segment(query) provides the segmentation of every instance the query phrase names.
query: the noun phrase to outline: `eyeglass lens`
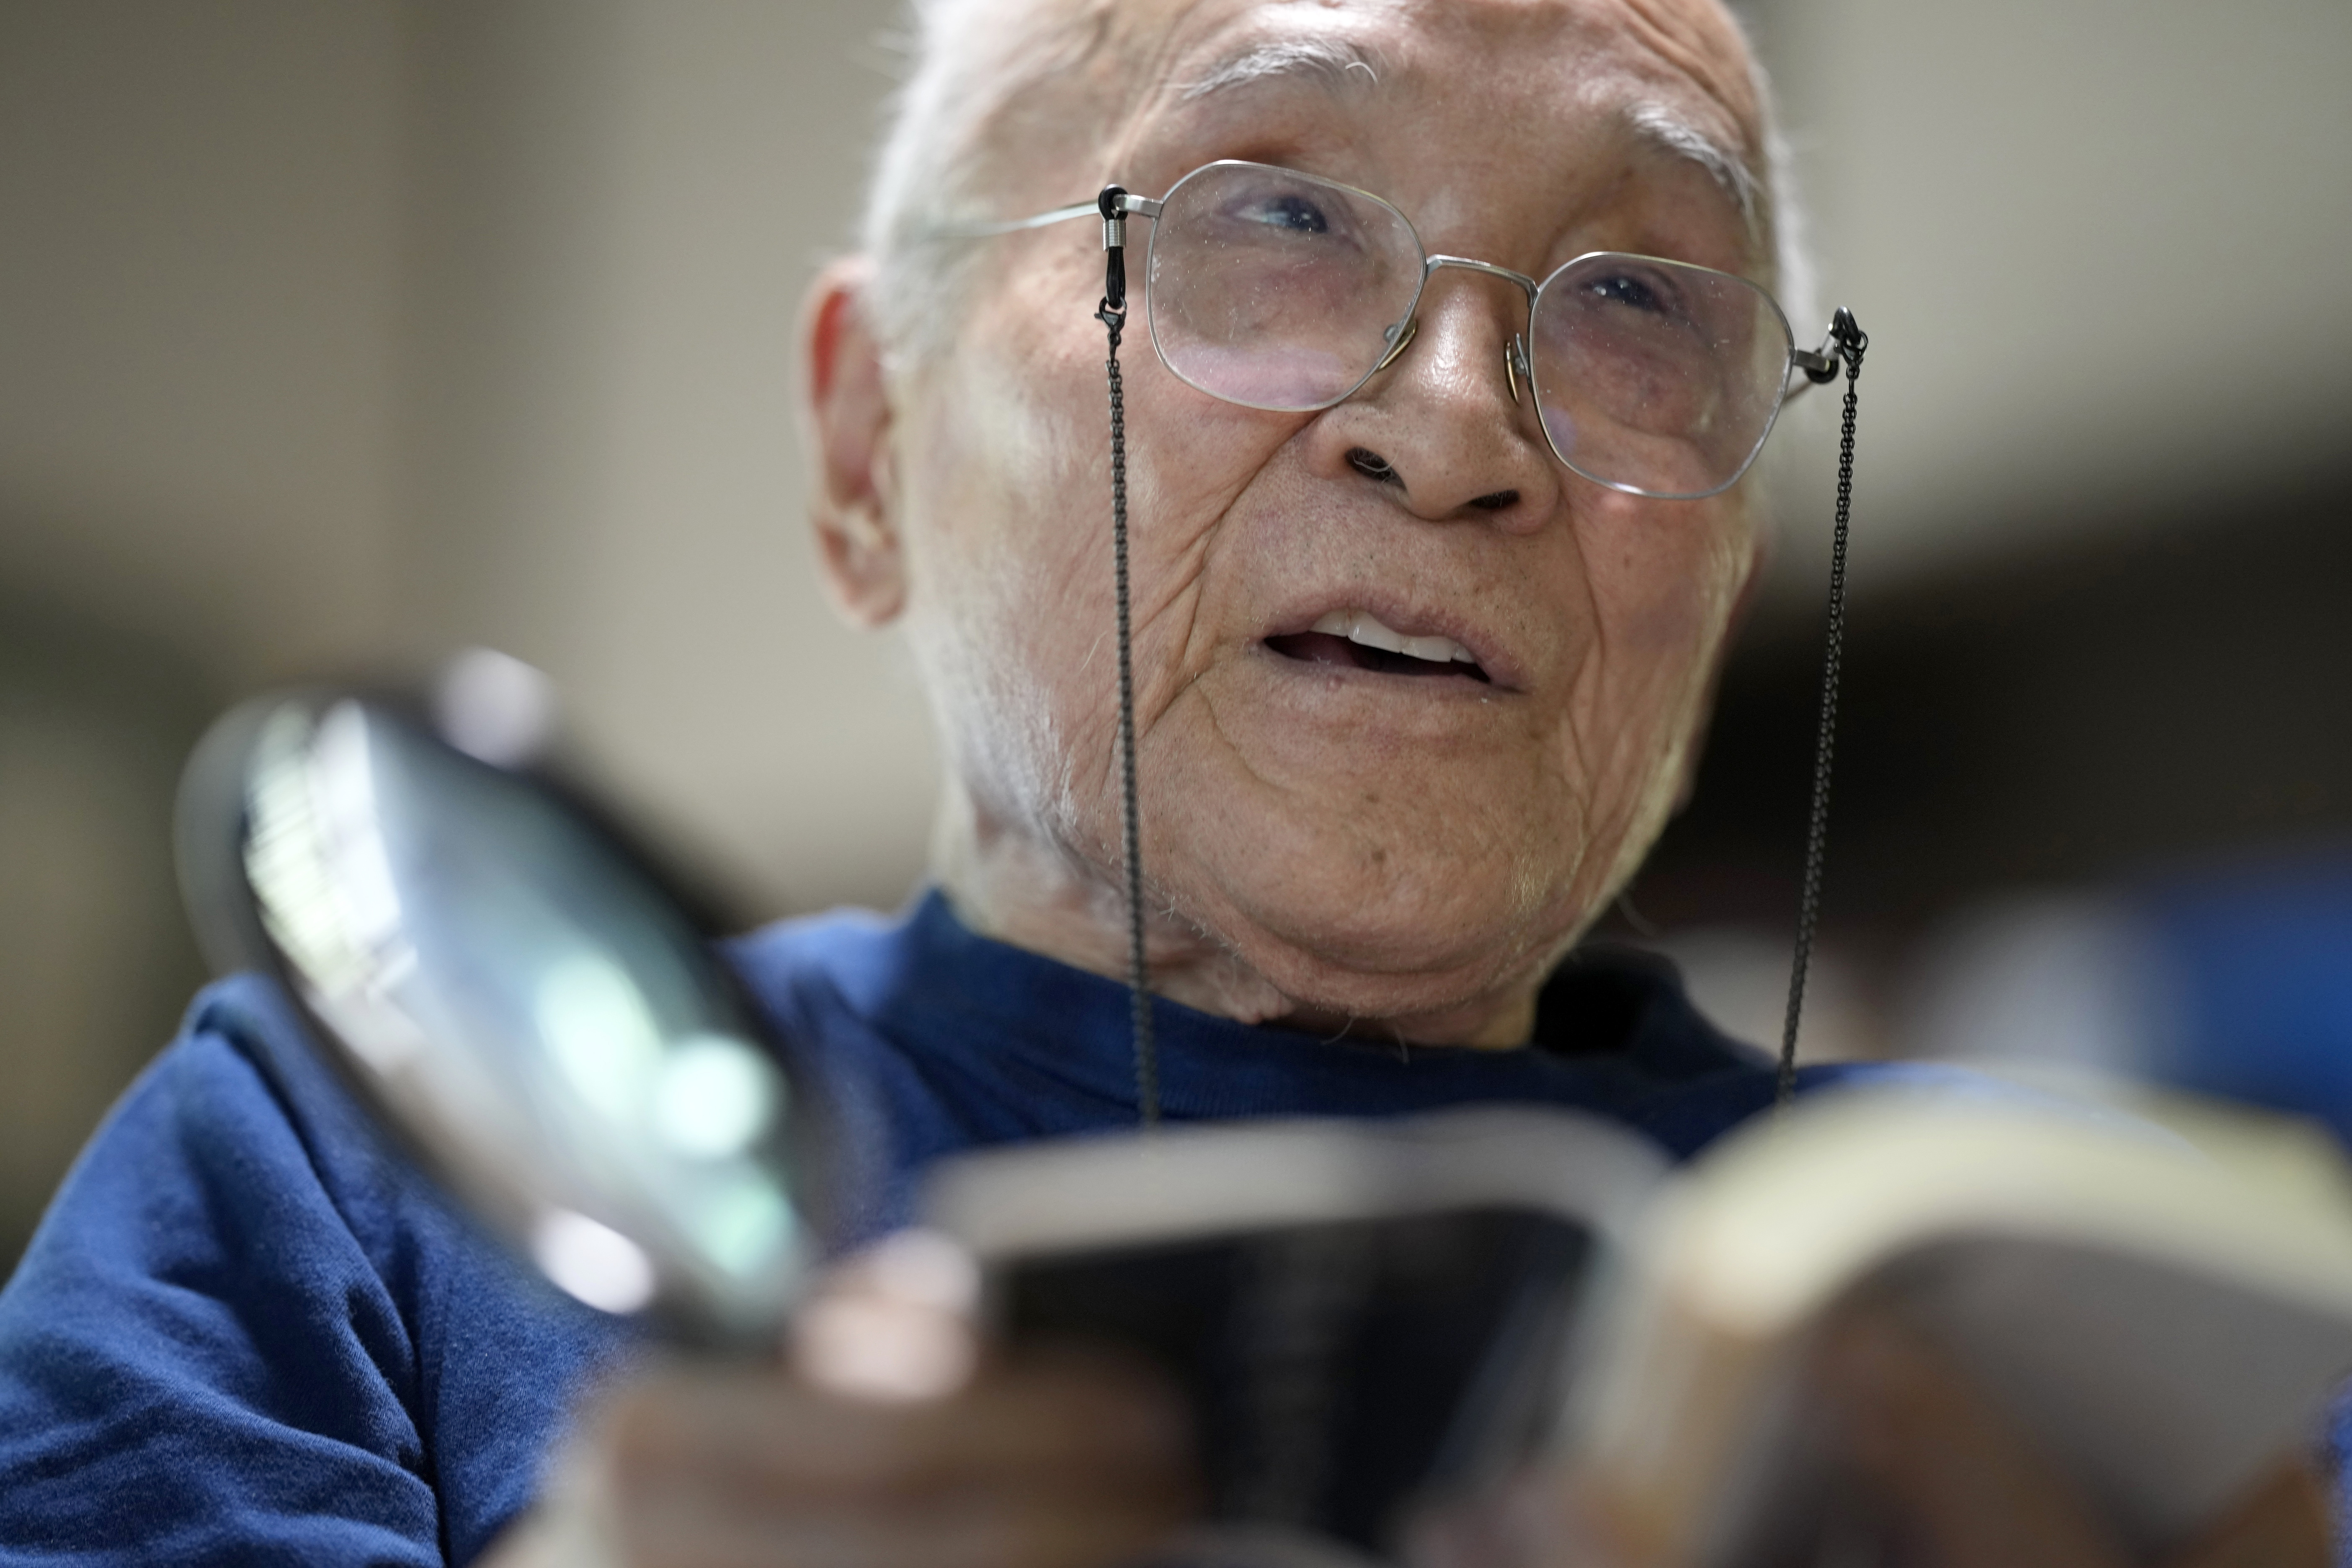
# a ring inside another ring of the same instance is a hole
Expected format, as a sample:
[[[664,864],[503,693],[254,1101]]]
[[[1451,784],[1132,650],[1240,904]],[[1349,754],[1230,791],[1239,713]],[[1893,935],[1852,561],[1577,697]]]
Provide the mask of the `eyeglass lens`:
[[[1362,385],[1411,323],[1426,272],[1425,253],[1409,222],[1384,200],[1312,175],[1250,163],[1217,163],[1195,172],[1169,193],[1154,223],[1147,279],[1148,310],[1156,346],[1170,371],[1203,392],[1247,406],[1299,413],[1331,406]],[[1779,308],[1753,283],[1701,267],[1612,252],[1572,260],[1542,283],[1527,333],[1534,394],[1549,443],[1568,467],[1602,484],[1654,496],[1699,496],[1722,489],[1743,472],[1768,432],[1783,395],[1791,342]]]

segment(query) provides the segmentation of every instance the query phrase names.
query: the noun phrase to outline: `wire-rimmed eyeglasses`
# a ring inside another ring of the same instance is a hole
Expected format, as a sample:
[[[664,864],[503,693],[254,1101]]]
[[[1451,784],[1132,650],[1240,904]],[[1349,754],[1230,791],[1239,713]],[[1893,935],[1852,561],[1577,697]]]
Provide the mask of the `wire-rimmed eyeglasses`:
[[[1614,490],[1659,499],[1697,499],[1722,491],[1745,473],[1768,437],[1797,372],[1819,381],[1835,374],[1835,361],[1797,348],[1784,313],[1768,291],[1744,278],[1690,263],[1610,250],[1576,257],[1541,280],[1482,260],[1427,252],[1409,220],[1387,200],[1332,180],[1264,163],[1226,159],[1192,170],[1160,198],[1119,196],[1124,214],[1153,220],[1145,274],[1146,313],[1157,355],[1172,374],[1199,391],[1244,406],[1282,412],[1314,412],[1343,402],[1410,348],[1427,282],[1442,268],[1462,268],[1515,283],[1528,297],[1528,325],[1506,343],[1504,372],[1513,399],[1532,398],[1550,449],[1572,471]],[[1007,233],[1099,213],[1092,202],[961,233]]]

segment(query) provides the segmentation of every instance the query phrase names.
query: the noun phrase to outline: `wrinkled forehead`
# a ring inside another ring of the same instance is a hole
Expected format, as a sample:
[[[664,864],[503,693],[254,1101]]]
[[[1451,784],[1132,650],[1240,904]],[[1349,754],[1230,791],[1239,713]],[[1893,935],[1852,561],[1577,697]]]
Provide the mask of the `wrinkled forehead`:
[[[1612,114],[1665,151],[1699,162],[1748,208],[1763,170],[1761,107],[1745,38],[1718,0],[1128,0],[1112,5],[1108,21],[1130,110],[1192,100],[1273,80],[1307,79],[1341,92],[1380,86],[1390,93],[1473,93],[1512,112]]]

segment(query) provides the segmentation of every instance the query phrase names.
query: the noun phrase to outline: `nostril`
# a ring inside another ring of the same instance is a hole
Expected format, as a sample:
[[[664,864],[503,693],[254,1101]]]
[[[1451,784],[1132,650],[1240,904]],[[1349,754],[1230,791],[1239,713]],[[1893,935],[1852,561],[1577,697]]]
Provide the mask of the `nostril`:
[[[1490,511],[1503,510],[1516,504],[1520,500],[1520,493],[1515,489],[1504,489],[1474,498],[1468,504],[1476,509]]]
[[[1358,446],[1346,453],[1346,460],[1357,472],[1377,482],[1403,488],[1403,482],[1393,467],[1378,454]]]

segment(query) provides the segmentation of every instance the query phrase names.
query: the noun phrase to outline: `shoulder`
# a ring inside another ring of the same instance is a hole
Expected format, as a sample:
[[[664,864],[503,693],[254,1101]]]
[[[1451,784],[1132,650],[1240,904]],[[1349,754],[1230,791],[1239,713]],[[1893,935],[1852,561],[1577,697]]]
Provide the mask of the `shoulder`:
[[[1,1542],[70,1543],[88,1552],[164,1553],[175,1561],[240,1561],[267,1550],[321,1559],[430,1563],[470,1552],[529,1498],[540,1451],[579,1376],[619,1350],[621,1336],[522,1277],[381,1146],[364,1116],[308,1048],[283,994],[249,976],[209,988],[192,1007],[184,1029],[118,1105],[75,1166],[0,1302]]]
[[[265,1236],[351,1248],[354,1264],[369,1225],[370,1179],[382,1161],[358,1113],[305,1055],[290,1010],[273,986],[247,975],[210,987],[197,998],[181,1032],[114,1107],[70,1172],[8,1292],[11,1327],[22,1319],[21,1299],[28,1292],[92,1289],[127,1276],[212,1279],[231,1287],[245,1245]]]
[[[924,906],[919,904],[913,913],[894,917],[866,909],[845,908],[776,921],[727,942],[726,951],[746,985],[770,1008],[823,1005],[827,1000],[851,1005],[858,994],[891,984],[907,960],[907,928]]]

